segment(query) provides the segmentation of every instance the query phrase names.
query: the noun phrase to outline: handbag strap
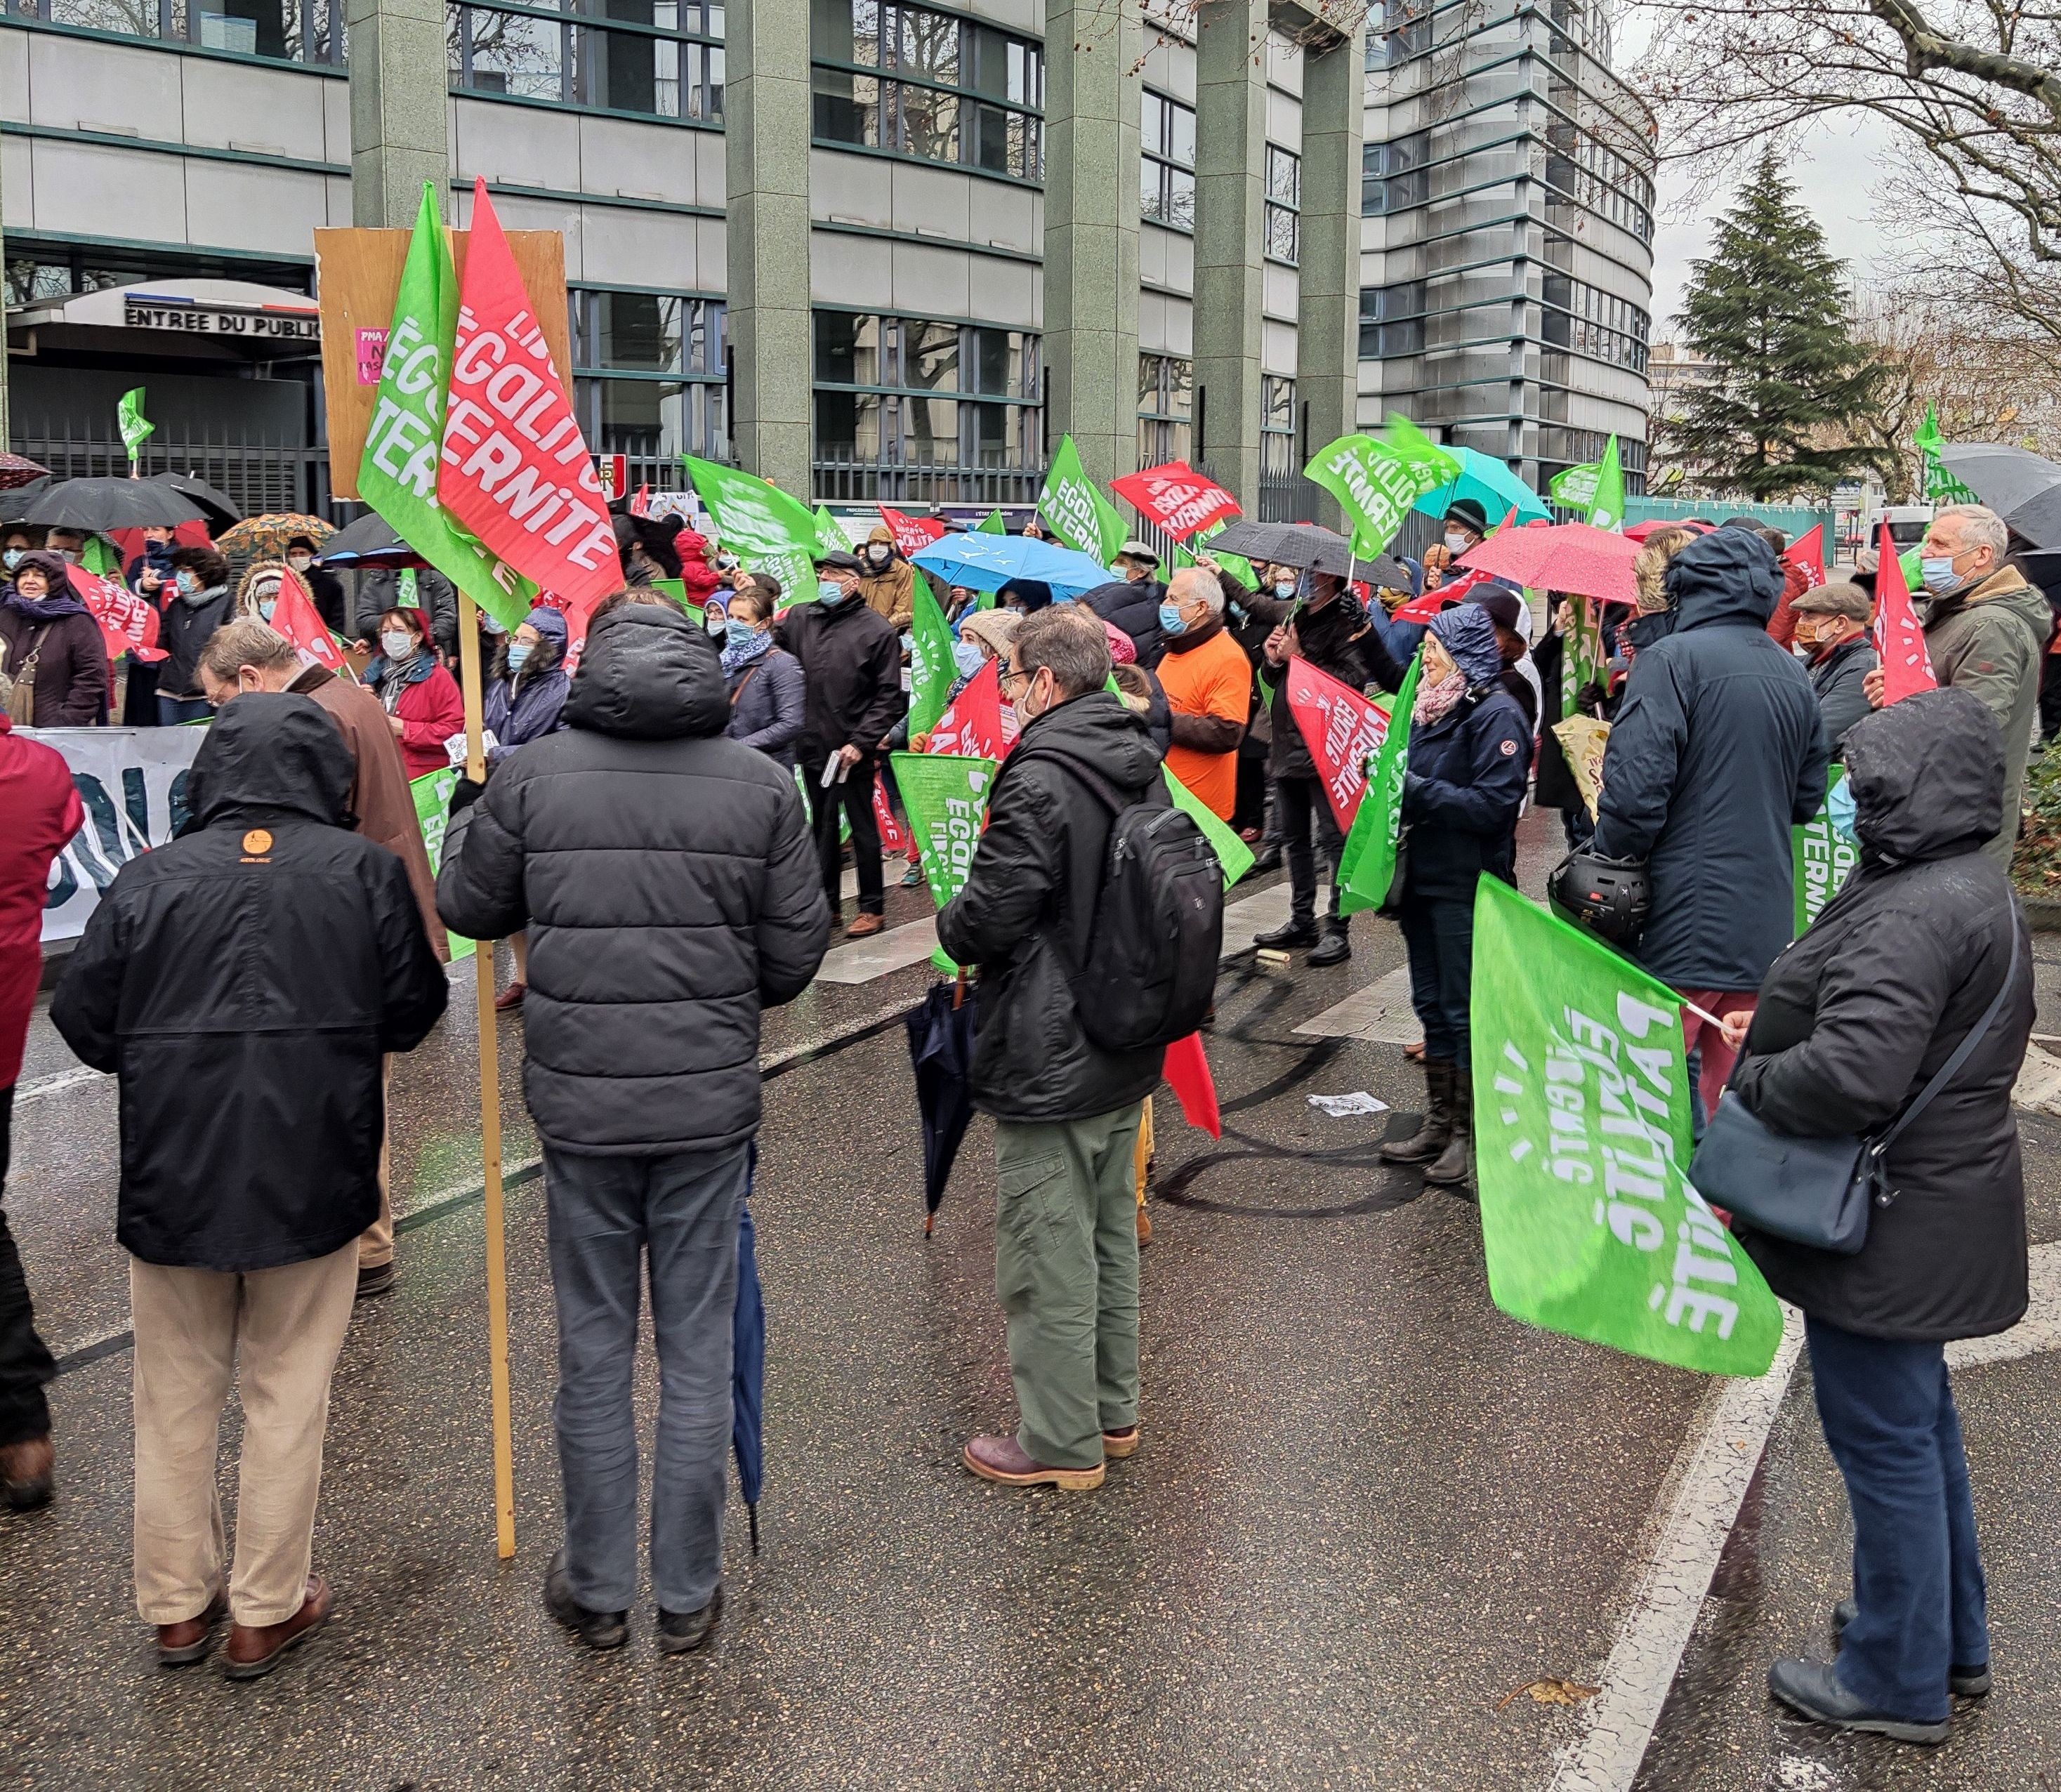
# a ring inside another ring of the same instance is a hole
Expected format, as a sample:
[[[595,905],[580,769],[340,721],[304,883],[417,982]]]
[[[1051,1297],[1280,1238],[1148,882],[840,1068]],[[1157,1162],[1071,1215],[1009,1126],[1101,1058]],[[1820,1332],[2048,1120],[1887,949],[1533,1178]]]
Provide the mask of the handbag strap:
[[[1883,1156],[1899,1134],[1947,1086],[1995,1022],[2014,985],[2020,949],[2015,906],[2011,906],[2011,945],[2008,966],[2000,988],[1980,1018],[1968,1030],[1958,1046],[1919,1094],[1875,1146],[1877,1157]]]

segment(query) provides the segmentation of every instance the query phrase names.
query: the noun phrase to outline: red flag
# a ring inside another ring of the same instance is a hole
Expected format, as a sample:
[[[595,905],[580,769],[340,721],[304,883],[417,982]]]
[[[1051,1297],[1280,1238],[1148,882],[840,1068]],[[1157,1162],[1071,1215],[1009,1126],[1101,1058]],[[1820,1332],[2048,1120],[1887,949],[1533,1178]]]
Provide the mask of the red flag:
[[[1366,697],[1298,655],[1289,662],[1287,677],[1289,706],[1317,767],[1340,830],[1349,832],[1365,788],[1366,761],[1385,738],[1389,718]]]
[[[158,613],[146,600],[130,592],[118,579],[86,572],[82,567],[69,568],[69,582],[102,628],[105,648],[110,662],[129,653],[142,663],[154,663],[168,658],[166,651],[158,647],[159,619]]]
[[[1474,568],[1461,568],[1437,589],[1431,590],[1399,607],[1393,614],[1391,620],[1427,623],[1451,602],[1465,600],[1467,593],[1477,585],[1489,582],[1492,576]]]
[[[1006,750],[999,686],[999,661],[990,658],[949,704],[930,732],[926,751],[999,760]]]
[[[1111,481],[1110,487],[1175,539],[1185,541],[1199,530],[1226,518],[1242,514],[1233,494],[1180,461],[1174,461]]]
[[[1175,1093],[1187,1123],[1218,1139],[1223,1136],[1219,1103],[1199,1034],[1194,1034],[1167,1047],[1163,1075]]]
[[[882,852],[890,857],[912,857],[915,844],[910,834],[901,825],[894,814],[885,788],[883,773],[877,770],[871,801],[878,830]]]
[[[322,621],[299,576],[292,569],[282,567],[270,626],[294,646],[304,665],[318,665],[335,674],[351,678],[338,646]]]
[[[1918,691],[1937,687],[1923,631],[1915,615],[1895,545],[1886,524],[1880,532],[1879,565],[1875,592],[1876,607],[1874,638],[1884,674],[1884,706]]]
[[[438,485],[438,501],[495,554],[542,587],[558,591],[571,605],[588,605],[622,586],[623,574],[598,473],[482,179],[476,184],[470,244],[463,278]]]
[[[644,518],[650,514],[650,489],[648,482],[641,483],[637,493],[630,501],[628,509],[632,517]]]
[[[1817,524],[1791,543],[1781,557],[1783,563],[1800,569],[1807,580],[1807,589],[1815,589],[1827,583],[1824,564],[1823,524]]]
[[[898,550],[906,557],[941,538],[946,531],[946,524],[937,518],[915,518],[882,503],[876,506],[893,536]]]

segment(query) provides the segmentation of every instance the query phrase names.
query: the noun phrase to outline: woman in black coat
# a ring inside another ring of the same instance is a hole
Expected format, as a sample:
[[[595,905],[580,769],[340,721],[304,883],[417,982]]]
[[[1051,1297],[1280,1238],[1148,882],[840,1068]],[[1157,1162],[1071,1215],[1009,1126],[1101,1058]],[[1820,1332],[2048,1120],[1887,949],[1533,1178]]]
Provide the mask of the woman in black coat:
[[[802,730],[806,699],[805,678],[798,662],[774,643],[770,630],[774,613],[774,598],[758,586],[755,578],[738,586],[728,606],[722,658],[731,704],[728,737],[764,753],[790,771],[795,766],[794,745]]]
[[[1975,1697],[1989,1688],[1984,1593],[1965,1457],[1943,1354],[1946,1342],[2004,1331],[2026,1312],[2028,1282],[2023,1174],[2011,1094],[2034,1016],[2031,954],[2006,875],[1981,850],[2001,823],[2005,748],[1997,725],[1972,693],[1949,688],[1916,694],[1861,721],[1845,739],[1862,858],[1847,884],[1765,978],[1730,1087],[1766,1126],[1792,1136],[1869,1135],[1885,1130],[1940,1069],[2011,978],[2003,1008],[1951,1082],[1899,1137],[1886,1156],[1891,1203],[1875,1207],[1862,1250],[1840,1256],[1741,1230],[1742,1242],[1777,1294],[1803,1308],[1823,1429],[1847,1484],[1855,1522],[1854,1596],[1834,1617],[1845,1631],[1837,1665],[1785,1659],[1770,1673],[1775,1696],[1816,1721],[1929,1742],[1945,1737],[1951,1692]]]
[[[1473,913],[1476,886],[1483,873],[1514,881],[1511,842],[1528,778],[1532,731],[1515,700],[1501,686],[1502,658],[1491,614],[1478,604],[1463,602],[1435,616],[1429,624],[1411,722],[1402,810],[1406,837],[1397,914],[1407,949],[1413,1006],[1424,1031],[1428,1107],[1423,1124],[1410,1138],[1383,1147],[1384,1162],[1424,1164],[1427,1183],[1463,1186],[1471,1170],[1470,1016]]]

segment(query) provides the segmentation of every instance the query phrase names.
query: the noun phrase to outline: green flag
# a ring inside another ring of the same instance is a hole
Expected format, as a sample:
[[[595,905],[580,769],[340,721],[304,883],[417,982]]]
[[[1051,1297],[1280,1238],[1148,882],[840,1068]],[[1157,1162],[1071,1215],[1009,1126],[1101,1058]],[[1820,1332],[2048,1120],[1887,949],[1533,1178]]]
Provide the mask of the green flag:
[[[1390,708],[1390,724],[1384,738],[1371,758],[1365,791],[1341,851],[1338,873],[1341,915],[1380,906],[1387,901],[1396,870],[1408,738],[1422,662],[1421,653],[1412,662]]]
[[[1575,465],[1565,469],[1549,482],[1548,494],[1553,503],[1565,508],[1580,510],[1586,514],[1595,498],[1599,478],[1603,470],[1601,462]]]
[[[1607,676],[1607,659],[1596,606],[1588,598],[1572,595],[1569,600],[1575,625],[1566,642],[1562,698],[1562,720],[1577,714],[1580,691],[1589,686],[1604,682]]]
[[[1940,454],[1944,442],[1937,422],[1935,406],[1928,402],[1926,416],[1914,434],[1913,442],[1921,451],[1925,499],[1935,503],[1969,503],[1979,502],[1975,493],[1945,469]]]
[[[1204,804],[1163,765],[1163,774],[1175,806],[1188,814],[1196,823],[1219,858],[1227,890],[1251,870],[1255,855],[1235,830]]]
[[[918,579],[914,583],[911,639],[911,690],[909,718],[910,736],[930,732],[945,710],[955,670],[953,638],[942,612],[926,581]]]
[[[1249,591],[1257,591],[1260,582],[1248,559],[1231,553],[1211,550],[1207,544],[1227,526],[1224,521],[1219,521],[1193,536],[1190,546],[1195,552],[1178,542],[1173,544],[1174,559],[1177,568],[1195,564],[1197,553],[1207,554],[1212,561],[1230,574]]]
[[[989,516],[977,526],[976,531],[996,535],[1006,535],[1008,530],[1003,514],[998,506],[991,511]]]
[[[966,883],[985,818],[987,799],[998,766],[993,759],[896,751],[890,758],[934,902],[941,910]],[[955,971],[958,967],[939,946],[930,961],[942,970]]]
[[[1619,530],[1624,522],[1625,496],[1619,440],[1614,433],[1610,438],[1599,470],[1586,520],[1591,527],[1613,531]]]
[[[1844,766],[1835,764],[1828,768],[1827,802],[1809,823],[1792,828],[1792,858],[1795,895],[1795,934],[1799,938],[1839,890],[1859,860],[1859,847],[1833,826],[1829,814],[1830,797],[1845,776]]]
[[[828,546],[849,552],[849,542],[840,529],[834,542],[818,543],[819,517],[794,496],[750,474],[687,454],[681,458],[698,495],[714,519],[721,542],[750,568],[772,572],[782,586],[782,606],[815,596],[814,555]]]
[[[819,505],[814,512],[815,541],[818,551],[852,552],[850,540],[847,534],[826,506]]]
[[[1757,1377],[1771,1364],[1783,1331],[1782,1310],[1758,1271],[1683,1175],[1690,1148],[1689,1095],[1678,1000],[1671,992],[1587,934],[1550,914],[1496,878],[1481,878],[1475,909],[1472,1078],[1481,1219],[1491,1297],[1505,1313],[1545,1329],[1697,1371]]]
[[[135,388],[122,394],[118,402],[118,426],[134,469],[139,462],[141,443],[154,432],[155,426],[145,418],[142,409],[145,398],[145,388]]]
[[[438,503],[437,477],[458,308],[458,286],[433,190],[426,182],[398,290],[376,399],[358,472],[358,495],[413,549],[511,632],[520,626],[534,604],[537,586],[492,554]]]
[[[410,786],[433,878],[439,871],[447,826],[450,796],[460,774],[460,767],[447,766],[410,781]],[[454,961],[473,954],[475,942],[446,931],[450,955]]]
[[[1106,566],[1114,559],[1126,538],[1123,525],[1116,509],[1087,476],[1070,434],[1065,436],[1051,458],[1038,512],[1062,542]]]
[[[96,534],[87,536],[81,550],[81,564],[86,571],[105,576],[119,577],[121,568],[120,558],[114,546],[105,537]]]
[[[1370,558],[1387,550],[1418,498],[1459,477],[1459,464],[1411,426],[1399,430],[1399,418],[1391,423],[1389,436],[1381,440],[1360,433],[1340,437],[1319,452],[1304,469],[1304,474],[1336,498],[1351,526],[1355,553]]]

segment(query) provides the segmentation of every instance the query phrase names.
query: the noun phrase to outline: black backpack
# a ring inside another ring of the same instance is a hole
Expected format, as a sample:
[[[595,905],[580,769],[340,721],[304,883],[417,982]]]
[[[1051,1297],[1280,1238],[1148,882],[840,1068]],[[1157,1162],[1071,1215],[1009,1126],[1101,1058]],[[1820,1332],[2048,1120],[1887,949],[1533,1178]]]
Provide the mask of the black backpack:
[[[1107,1051],[1127,1052],[1169,1045],[1195,1032],[1211,1006],[1222,949],[1223,884],[1221,862],[1195,820],[1167,798],[1163,784],[1154,787],[1159,801],[1133,802],[1095,770],[1068,754],[1041,754],[1078,778],[1112,812],[1105,872],[1079,963],[1076,1005],[1083,1030],[1092,1042]]]

